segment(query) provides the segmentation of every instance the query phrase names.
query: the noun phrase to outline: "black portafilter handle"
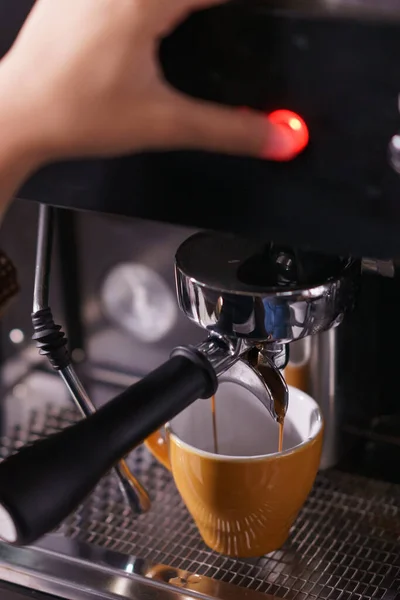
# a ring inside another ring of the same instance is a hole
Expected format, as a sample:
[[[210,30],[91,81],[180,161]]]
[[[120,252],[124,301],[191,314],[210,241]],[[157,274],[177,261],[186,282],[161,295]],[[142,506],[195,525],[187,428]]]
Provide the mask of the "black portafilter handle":
[[[105,405],[89,417],[58,433],[24,448],[0,464],[0,539],[17,546],[30,544],[54,529],[79,506],[100,480],[115,464],[148,436],[178,414],[198,398],[208,398],[214,394],[218,385],[215,373],[207,358],[195,349],[177,348],[168,361]]]

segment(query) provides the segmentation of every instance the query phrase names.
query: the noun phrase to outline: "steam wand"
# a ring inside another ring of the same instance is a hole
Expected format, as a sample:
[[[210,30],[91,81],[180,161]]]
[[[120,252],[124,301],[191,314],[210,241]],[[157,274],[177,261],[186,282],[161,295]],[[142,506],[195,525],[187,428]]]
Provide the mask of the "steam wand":
[[[80,411],[83,417],[87,417],[95,412],[96,410],[74,368],[66,346],[67,340],[60,326],[55,324],[49,302],[49,288],[53,234],[54,209],[45,205],[40,205],[39,210],[37,251],[36,258],[32,321],[35,332],[33,336],[41,355],[47,356],[51,365],[60,375],[68,389],[76,406]],[[114,468],[119,482],[119,486],[125,500],[135,514],[145,512],[152,506],[147,492],[130,471],[125,461],[121,460]]]

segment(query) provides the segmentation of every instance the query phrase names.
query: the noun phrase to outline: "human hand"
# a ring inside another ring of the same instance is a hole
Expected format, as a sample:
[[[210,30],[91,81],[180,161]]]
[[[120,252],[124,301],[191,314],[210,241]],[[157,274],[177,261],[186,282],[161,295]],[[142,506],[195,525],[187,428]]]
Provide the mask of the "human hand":
[[[241,111],[192,99],[173,89],[164,79],[158,60],[158,47],[161,39],[176,27],[193,10],[220,3],[220,0],[38,0],[10,52],[0,63],[0,86],[2,102],[6,102],[4,90],[9,90],[13,117],[20,136],[24,135],[21,145],[30,152],[29,158],[36,168],[46,161],[75,157],[114,155],[153,149],[197,149],[278,159],[290,155],[293,149],[292,137],[286,129],[269,123],[265,117],[250,111]]]

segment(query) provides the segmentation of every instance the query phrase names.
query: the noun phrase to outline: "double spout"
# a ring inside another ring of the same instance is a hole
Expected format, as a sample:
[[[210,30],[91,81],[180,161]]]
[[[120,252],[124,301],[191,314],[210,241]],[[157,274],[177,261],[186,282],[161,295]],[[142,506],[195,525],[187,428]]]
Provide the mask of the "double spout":
[[[211,364],[218,378],[219,384],[228,383],[234,383],[252,393],[264,406],[275,421],[281,422],[286,414],[288,403],[288,388],[280,369],[284,367],[288,356],[287,347],[274,344],[261,344],[253,346],[240,339],[231,339],[221,336],[211,335],[207,340],[196,346],[196,350],[202,353]]]

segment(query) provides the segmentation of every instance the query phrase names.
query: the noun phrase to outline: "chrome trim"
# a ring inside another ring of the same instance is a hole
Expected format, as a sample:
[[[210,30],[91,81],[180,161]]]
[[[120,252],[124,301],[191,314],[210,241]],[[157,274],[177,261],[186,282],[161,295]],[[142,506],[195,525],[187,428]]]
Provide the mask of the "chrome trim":
[[[188,598],[228,600],[241,600],[245,592],[247,600],[265,600],[272,597],[253,590],[244,590],[240,587],[164,565],[153,565],[144,560],[73,540],[55,534],[47,536],[35,546],[26,548],[18,548],[0,543],[0,578],[4,581],[71,600],[90,600],[94,599],[117,600],[122,597],[134,600],[187,600]]]
[[[245,282],[241,271],[246,263],[258,254],[258,243],[231,236],[201,233],[190,237],[179,247],[175,259],[175,272],[177,296],[180,308],[189,320],[223,339],[244,340],[250,345],[261,343],[285,343],[324,331],[341,324],[345,313],[353,306],[361,272],[361,262],[350,258],[339,258],[333,267],[334,271],[324,272],[324,280],[310,279],[307,284],[269,285]]]
[[[394,278],[395,274],[395,264],[393,259],[385,260],[374,259],[366,257],[362,259],[362,272],[371,274],[378,275],[389,278]],[[399,170],[400,168],[400,162],[399,164]]]
[[[278,422],[286,413],[288,405],[288,389],[285,381],[274,362],[274,350],[278,361],[281,359],[282,353],[286,356],[286,349],[276,344],[270,344],[272,350],[269,355],[267,343],[260,353],[263,365],[259,362],[252,364],[247,353],[251,346],[244,340],[225,337],[212,334],[209,338],[196,346],[196,350],[202,353],[209,361],[218,377],[219,383],[227,382],[236,384],[253,393],[269,412],[274,420]]]
[[[238,361],[240,357],[248,348],[247,344],[243,340],[235,339],[231,340],[230,338],[216,334],[214,334],[195,346],[196,350],[202,353],[207,359],[208,359],[218,377],[228,370]]]

